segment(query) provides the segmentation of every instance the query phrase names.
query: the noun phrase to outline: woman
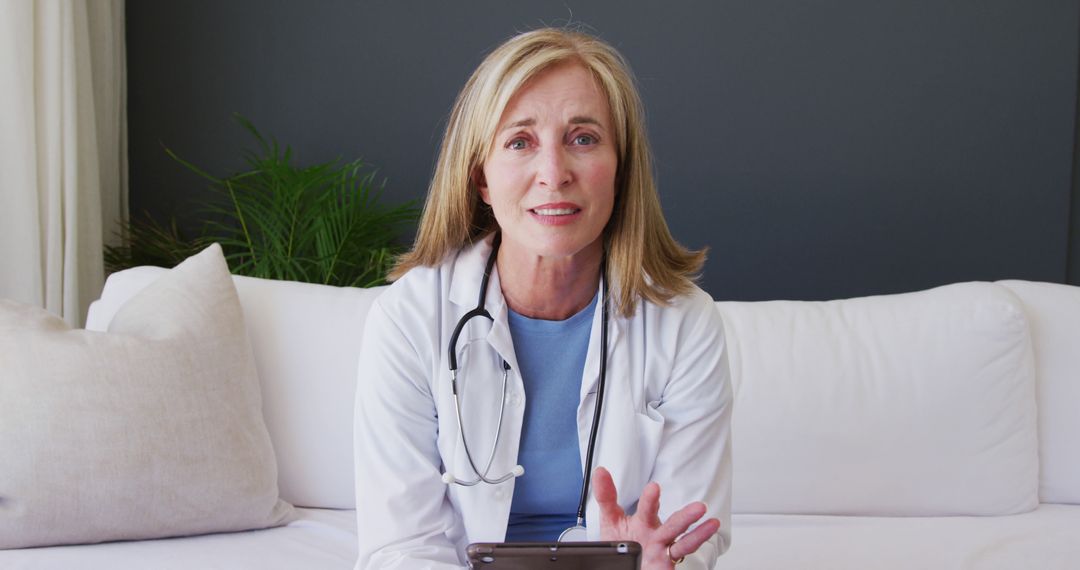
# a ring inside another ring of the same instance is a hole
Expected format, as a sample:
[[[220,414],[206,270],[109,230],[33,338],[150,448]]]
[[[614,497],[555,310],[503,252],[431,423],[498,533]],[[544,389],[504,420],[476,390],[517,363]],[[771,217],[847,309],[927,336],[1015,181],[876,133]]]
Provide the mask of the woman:
[[[593,37],[572,31],[541,29],[514,37],[490,54],[467,81],[452,110],[414,249],[401,259],[391,276],[397,280],[374,304],[367,320],[358,393],[356,438],[360,556],[357,568],[462,568],[467,543],[558,539],[563,530],[583,522],[589,540],[635,540],[643,546],[643,568],[669,569],[685,558],[683,567],[710,568],[730,543],[730,390],[721,322],[710,298],[691,282],[705,258],[676,244],[665,225],[653,183],[641,104],[626,64],[613,48]]]

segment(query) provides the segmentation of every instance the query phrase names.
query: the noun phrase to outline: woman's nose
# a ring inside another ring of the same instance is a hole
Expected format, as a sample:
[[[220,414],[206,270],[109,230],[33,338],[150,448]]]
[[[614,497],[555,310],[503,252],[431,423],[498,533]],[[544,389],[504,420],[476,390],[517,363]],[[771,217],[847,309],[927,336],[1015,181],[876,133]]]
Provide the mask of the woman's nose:
[[[569,184],[573,177],[569,162],[561,145],[552,145],[540,152],[537,176],[538,183],[542,186],[553,189],[559,189]]]

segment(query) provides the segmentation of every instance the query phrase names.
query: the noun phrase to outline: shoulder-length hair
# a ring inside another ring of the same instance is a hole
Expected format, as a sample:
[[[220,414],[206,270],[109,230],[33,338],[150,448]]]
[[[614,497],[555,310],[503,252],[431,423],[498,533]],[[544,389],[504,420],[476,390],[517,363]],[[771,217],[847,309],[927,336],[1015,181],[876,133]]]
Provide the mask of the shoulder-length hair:
[[[675,296],[688,293],[705,260],[705,251],[690,251],[674,240],[664,219],[652,174],[652,159],[645,128],[644,109],[627,62],[612,46],[593,36],[570,30],[546,28],[519,34],[499,46],[483,60],[459,93],[450,115],[413,248],[398,259],[388,278],[395,281],[415,266],[436,266],[451,254],[498,229],[492,210],[481,198],[475,180],[491,150],[497,125],[510,99],[530,79],[554,65],[570,61],[579,63],[590,71],[608,101],[616,136],[618,161],[613,212],[604,230],[608,277],[619,315],[632,316],[639,296],[659,304],[666,304]]]

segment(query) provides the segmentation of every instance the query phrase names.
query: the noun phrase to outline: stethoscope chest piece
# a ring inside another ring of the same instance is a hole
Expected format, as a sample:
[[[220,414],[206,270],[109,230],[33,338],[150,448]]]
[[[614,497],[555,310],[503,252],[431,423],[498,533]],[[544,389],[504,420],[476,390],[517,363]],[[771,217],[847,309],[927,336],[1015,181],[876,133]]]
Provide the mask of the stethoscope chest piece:
[[[584,542],[588,541],[587,529],[582,524],[576,524],[576,525],[566,529],[558,537],[557,542]]]

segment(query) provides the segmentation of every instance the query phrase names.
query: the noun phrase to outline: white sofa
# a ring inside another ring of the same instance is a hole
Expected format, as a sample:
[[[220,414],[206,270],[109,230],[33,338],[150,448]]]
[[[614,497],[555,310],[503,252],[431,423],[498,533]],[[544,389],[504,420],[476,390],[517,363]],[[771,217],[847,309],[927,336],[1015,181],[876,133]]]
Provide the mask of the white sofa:
[[[1025,282],[956,284],[924,292],[827,302],[717,303],[725,319],[735,388],[734,439],[735,473],[733,546],[716,567],[746,569],[803,568],[1080,568],[1080,355],[1080,287]],[[355,382],[365,373],[356,359],[364,318],[379,290],[348,289],[235,277],[262,383],[264,415],[277,456],[281,497],[297,506],[299,518],[286,526],[267,530],[159,540],[0,551],[0,569],[352,568],[357,551],[351,436]],[[118,307],[165,270],[145,267],[113,274],[89,312],[87,329],[104,330]]]

